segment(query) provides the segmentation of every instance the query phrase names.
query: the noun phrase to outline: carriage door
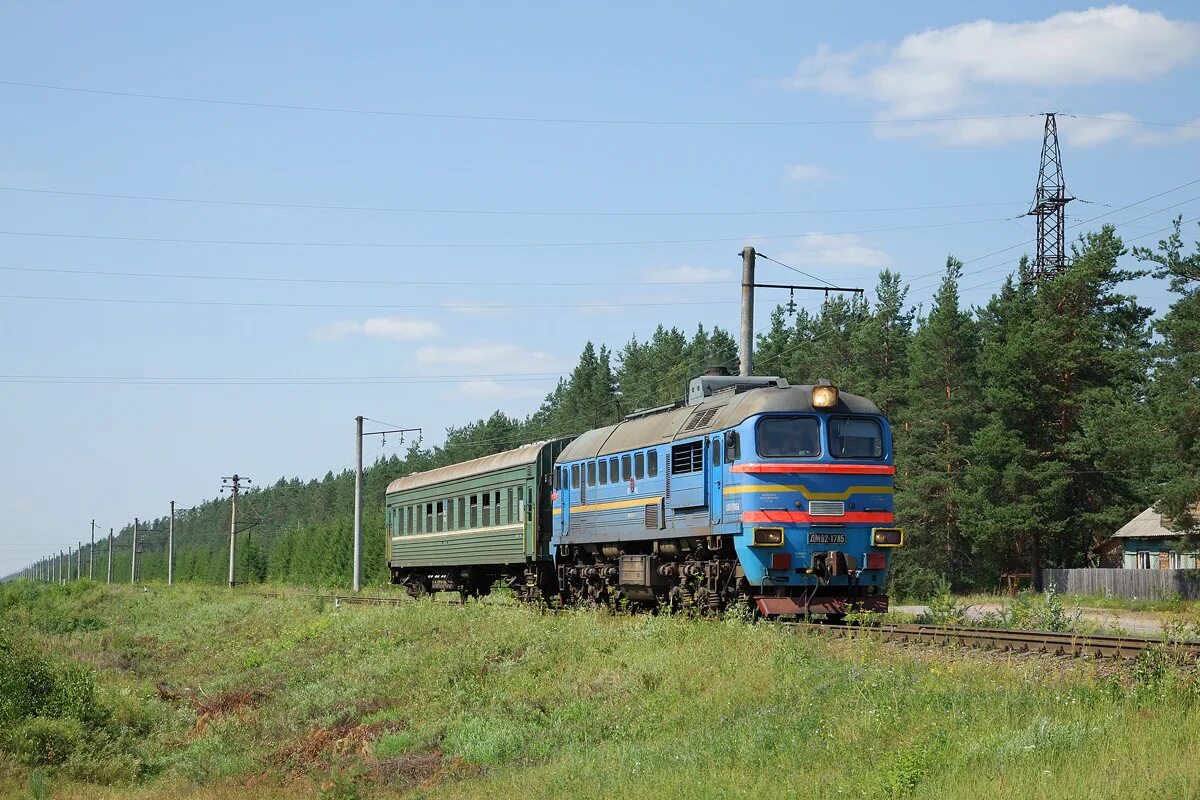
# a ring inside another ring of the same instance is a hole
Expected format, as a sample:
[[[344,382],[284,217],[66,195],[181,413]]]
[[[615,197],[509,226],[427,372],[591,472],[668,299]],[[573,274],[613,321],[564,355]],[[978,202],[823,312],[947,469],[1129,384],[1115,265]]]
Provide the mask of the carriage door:
[[[723,498],[723,436],[718,434],[711,437],[710,442],[710,520],[713,525],[720,524],[722,520]]]

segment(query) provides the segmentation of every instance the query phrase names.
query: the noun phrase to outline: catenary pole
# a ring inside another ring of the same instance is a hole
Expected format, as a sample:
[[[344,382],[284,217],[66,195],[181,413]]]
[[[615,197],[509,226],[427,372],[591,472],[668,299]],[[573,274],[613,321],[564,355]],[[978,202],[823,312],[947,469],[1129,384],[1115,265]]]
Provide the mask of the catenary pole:
[[[753,312],[756,252],[753,247],[745,246],[741,252],[743,263],[741,290],[741,307],[739,353],[739,376],[750,376],[752,372],[753,322]]]
[[[95,537],[95,520],[93,519],[91,523],[91,540],[89,548],[89,580],[94,579],[94,559]]]
[[[111,526],[108,538],[107,571],[107,576],[106,583],[111,585],[113,576],[113,529]]]
[[[361,592],[362,550],[362,512],[363,490],[362,486],[363,474],[363,426],[364,416],[356,416],[356,458],[355,481],[354,510],[353,571],[352,591],[356,593]]]
[[[222,478],[223,482],[231,486],[232,491],[229,560],[228,584],[231,589],[235,587],[236,544],[237,522],[237,501],[241,481],[252,482],[245,476],[235,474],[229,477]]]
[[[138,534],[139,520],[135,517],[133,529],[132,541],[131,572],[131,584],[135,584],[137,580],[137,562]]]
[[[82,576],[81,568],[82,564],[82,542],[77,542],[76,559],[76,571],[75,576],[78,581]]]
[[[168,558],[167,571],[167,582],[168,586],[173,585],[173,532],[175,517],[175,500],[170,501],[170,514],[168,532],[168,543],[167,554]]]

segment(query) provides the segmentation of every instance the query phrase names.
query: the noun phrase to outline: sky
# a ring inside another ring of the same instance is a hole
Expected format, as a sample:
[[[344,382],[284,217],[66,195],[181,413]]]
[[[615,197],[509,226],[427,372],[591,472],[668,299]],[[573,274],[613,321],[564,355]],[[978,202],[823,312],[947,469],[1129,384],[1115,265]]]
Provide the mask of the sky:
[[[522,416],[533,411],[589,340],[615,348],[664,326],[738,328],[739,252],[746,243],[814,278],[759,260],[759,280],[872,287],[885,267],[906,277],[912,304],[928,306],[948,254],[964,259],[963,300],[982,305],[1032,244],[1033,220],[1026,216],[1037,176],[1044,111],[1058,111],[1072,236],[1111,221],[1131,244],[1153,245],[1174,216],[1200,217],[1200,11],[1188,2],[1095,6],[1048,3],[795,4],[661,3],[125,3],[119,5],[0,0],[0,576],[107,529],[216,497],[222,476],[239,472],[266,486],[283,476],[318,477],[353,464],[355,415],[422,430],[426,444],[495,409]],[[1171,301],[1165,286],[1144,279],[1131,288],[1160,313]],[[403,449],[394,437],[367,439],[367,461]],[[759,290],[756,329],[785,294]],[[823,296],[810,292],[795,299],[815,309]]]

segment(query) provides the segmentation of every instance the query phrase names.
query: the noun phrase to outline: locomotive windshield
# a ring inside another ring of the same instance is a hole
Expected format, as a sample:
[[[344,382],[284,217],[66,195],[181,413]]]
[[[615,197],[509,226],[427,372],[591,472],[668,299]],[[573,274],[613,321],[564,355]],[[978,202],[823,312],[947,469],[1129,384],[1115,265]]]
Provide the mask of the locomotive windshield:
[[[828,429],[830,452],[833,457],[849,459],[877,459],[883,457],[883,438],[881,426],[876,420],[868,418],[851,418],[842,417],[828,419]]]
[[[812,417],[771,417],[759,421],[757,428],[757,448],[760,455],[766,457],[814,457],[820,455],[819,421]]]

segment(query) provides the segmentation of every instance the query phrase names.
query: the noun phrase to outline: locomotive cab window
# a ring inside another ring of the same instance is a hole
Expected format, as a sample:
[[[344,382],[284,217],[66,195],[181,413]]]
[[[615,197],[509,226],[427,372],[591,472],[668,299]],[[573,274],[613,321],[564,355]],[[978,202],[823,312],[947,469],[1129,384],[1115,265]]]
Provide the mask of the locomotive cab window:
[[[869,418],[853,418],[842,417],[829,419],[829,443],[831,454],[834,458],[855,459],[878,459],[883,457],[883,439],[882,428],[877,420]]]
[[[761,420],[756,428],[757,451],[761,457],[817,457],[821,452],[818,419],[813,417],[769,417]]]

